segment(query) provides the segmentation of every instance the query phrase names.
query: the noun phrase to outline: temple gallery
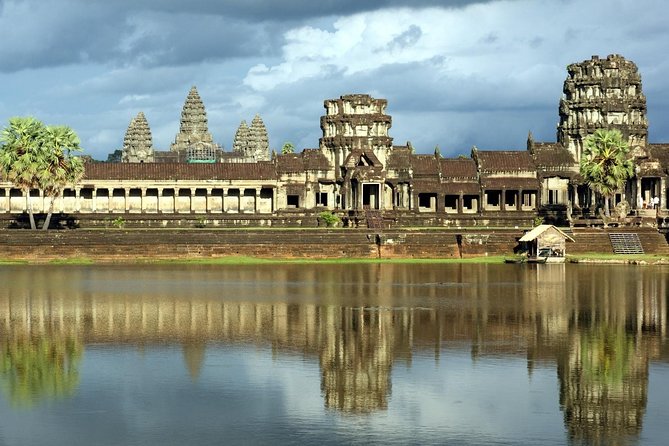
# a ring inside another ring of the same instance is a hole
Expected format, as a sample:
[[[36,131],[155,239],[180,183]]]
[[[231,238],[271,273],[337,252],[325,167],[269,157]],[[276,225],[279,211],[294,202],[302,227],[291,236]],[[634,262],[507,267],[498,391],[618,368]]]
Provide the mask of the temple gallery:
[[[618,129],[630,147],[629,155],[635,163],[634,174],[610,202],[611,210],[622,209],[624,215],[660,217],[667,209],[667,177],[669,170],[669,144],[649,144],[646,101],[637,65],[617,54],[569,65],[559,106],[556,142],[536,142],[529,133],[525,148],[513,150],[480,150],[474,147],[469,157],[445,158],[438,154],[416,154],[410,142],[397,146],[389,132],[393,120],[387,113],[387,101],[364,94],[352,94],[324,101],[325,111],[319,122],[323,133],[317,147],[279,153],[270,150],[268,134],[260,115],[240,124],[230,152],[216,144],[209,130],[205,106],[195,86],[190,91],[183,107],[179,131],[168,151],[154,148],[149,121],[141,111],[131,120],[121,149],[106,162],[86,161],[84,177],[78,184],[65,188],[55,201],[54,210],[58,215],[93,220],[103,217],[139,214],[152,220],[205,218],[229,224],[314,226],[323,210],[335,213],[350,225],[377,217],[392,225],[457,226],[528,224],[538,217],[560,224],[596,217],[603,203],[579,174],[579,160],[583,152],[585,139],[597,129]],[[6,218],[24,213],[31,205],[35,212],[46,212],[48,204],[41,190],[25,193],[7,181],[0,182],[0,211]]]

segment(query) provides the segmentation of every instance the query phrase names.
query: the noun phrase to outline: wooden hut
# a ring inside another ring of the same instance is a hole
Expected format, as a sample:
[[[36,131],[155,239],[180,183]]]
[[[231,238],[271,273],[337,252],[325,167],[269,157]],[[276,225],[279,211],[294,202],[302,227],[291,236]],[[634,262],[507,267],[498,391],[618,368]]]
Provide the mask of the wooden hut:
[[[526,243],[528,247],[528,258],[543,261],[559,263],[564,261],[566,250],[566,244],[567,240],[574,242],[572,238],[556,227],[552,225],[539,225],[528,232],[518,240],[522,243]]]

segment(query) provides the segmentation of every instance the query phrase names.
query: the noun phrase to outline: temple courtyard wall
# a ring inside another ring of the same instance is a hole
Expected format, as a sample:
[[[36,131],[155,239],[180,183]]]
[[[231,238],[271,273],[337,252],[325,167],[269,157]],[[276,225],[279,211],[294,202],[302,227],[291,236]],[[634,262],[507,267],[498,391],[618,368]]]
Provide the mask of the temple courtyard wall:
[[[512,255],[521,248],[518,241],[525,231],[521,229],[453,230],[449,229],[375,230],[366,228],[350,229],[213,229],[202,228],[198,229],[113,229],[105,230],[87,229],[54,231],[0,230],[0,259],[36,262],[70,259],[86,259],[105,262],[132,262],[139,261],[205,259],[245,256],[272,259],[387,259],[464,258],[486,256]],[[647,254],[669,255],[669,246],[664,236],[651,228],[622,229],[580,228],[571,232],[575,242],[567,245],[567,254],[594,253],[613,254],[608,232],[633,231],[638,234]]]

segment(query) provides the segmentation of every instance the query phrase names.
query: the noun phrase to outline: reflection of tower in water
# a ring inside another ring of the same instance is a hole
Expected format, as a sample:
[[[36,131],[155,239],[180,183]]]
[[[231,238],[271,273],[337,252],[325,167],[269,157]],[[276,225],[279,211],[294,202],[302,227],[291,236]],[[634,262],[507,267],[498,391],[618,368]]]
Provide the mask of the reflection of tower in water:
[[[386,409],[391,388],[390,376],[393,357],[393,311],[376,308],[358,308],[328,307],[326,319],[330,319],[323,325],[325,332],[325,338],[319,354],[322,377],[321,386],[326,406],[346,412],[361,413]]]
[[[626,332],[624,327],[617,328],[602,325],[594,328],[577,332],[571,336],[569,351],[564,353],[558,360],[558,374],[560,385],[560,402],[571,439],[589,444],[623,444],[640,433],[642,420],[646,405],[648,382],[648,353],[640,351],[643,347],[634,336]]]

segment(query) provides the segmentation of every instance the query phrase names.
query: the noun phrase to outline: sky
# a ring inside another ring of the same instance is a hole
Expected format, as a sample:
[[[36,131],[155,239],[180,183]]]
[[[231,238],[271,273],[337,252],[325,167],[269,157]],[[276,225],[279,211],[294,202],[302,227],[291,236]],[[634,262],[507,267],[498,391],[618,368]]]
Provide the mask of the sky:
[[[260,114],[268,129],[271,148],[277,149],[290,140],[298,149],[318,147],[323,101],[358,92],[389,100],[387,111],[394,119],[390,134],[397,145],[410,141],[419,153],[432,153],[437,145],[445,157],[469,154],[473,145],[481,149],[523,149],[529,130],[537,141],[555,141],[559,102],[568,64],[589,59],[593,55],[621,54],[638,65],[647,98],[650,142],[669,142],[669,27],[665,26],[669,6],[662,0],[223,0],[0,0],[0,121],[4,128],[10,117],[32,115],[48,124],[70,125],[79,135],[86,154],[102,160],[121,146],[129,121],[141,110],[147,116],[156,150],[168,150],[178,131],[181,111],[190,87],[196,85],[204,103],[214,140],[229,151],[238,125]]]

